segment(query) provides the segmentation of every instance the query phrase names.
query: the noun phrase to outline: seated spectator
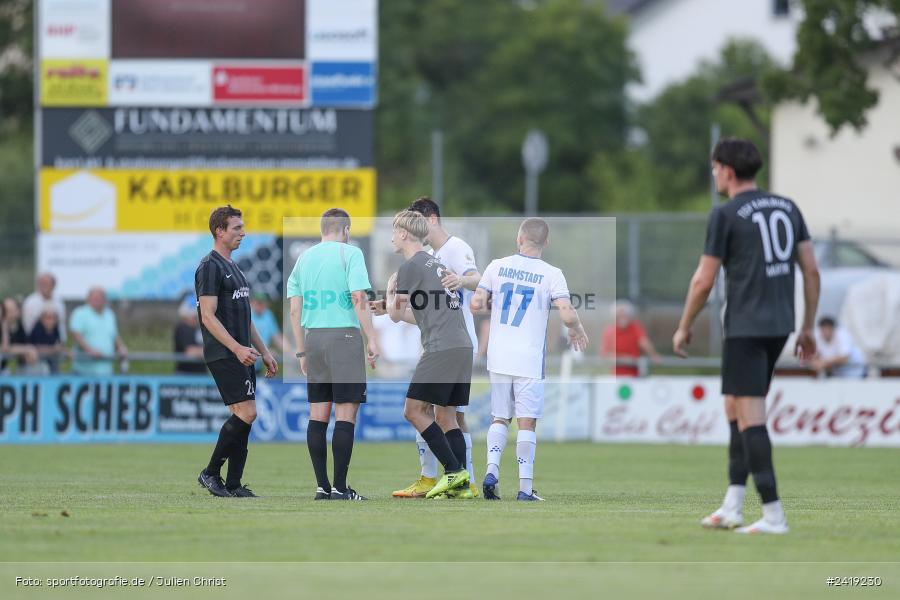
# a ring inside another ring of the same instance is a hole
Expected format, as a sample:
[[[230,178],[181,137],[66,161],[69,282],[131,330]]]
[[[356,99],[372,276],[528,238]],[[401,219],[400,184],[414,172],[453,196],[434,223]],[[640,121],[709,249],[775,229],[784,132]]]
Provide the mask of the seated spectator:
[[[187,297],[179,307],[178,311],[179,321],[174,330],[174,351],[179,354],[184,354],[188,356],[198,358],[198,361],[177,361],[175,367],[176,373],[183,374],[206,373],[206,366],[203,360],[203,340],[199,322],[196,297],[192,295]]]
[[[39,367],[38,354],[34,346],[30,345],[21,320],[21,312],[18,303],[15,298],[9,297],[3,300],[0,321],[0,352],[2,356],[0,360],[0,373],[9,374],[13,363],[17,365],[19,374],[34,373]]]
[[[834,318],[826,316],[820,319],[815,333],[817,349],[817,355],[809,361],[810,366],[820,374],[828,377],[861,378],[866,376],[865,356],[846,331],[838,327]]]
[[[601,357],[613,359],[624,359],[636,362],[640,357],[642,352],[647,355],[655,362],[659,361],[659,356],[641,324],[635,317],[635,309],[631,303],[625,300],[616,302],[613,312],[615,321],[604,329],[600,348]],[[616,364],[613,369],[613,374],[619,376],[639,376],[639,367],[635,364]]]
[[[40,319],[46,306],[49,302],[54,306],[57,317],[61,342],[66,342],[66,332],[65,328],[66,312],[65,304],[59,296],[54,295],[56,284],[56,278],[50,273],[41,273],[36,280],[36,291],[27,296],[22,306],[22,320],[26,334],[30,335],[36,324]]]
[[[263,342],[272,350],[276,350],[283,354],[285,350],[285,341],[277,321],[268,305],[268,298],[264,293],[256,292],[251,296],[251,317],[253,325]],[[260,357],[255,364],[256,371],[261,373],[264,368]]]
[[[42,361],[47,367],[50,373],[58,373],[61,354],[63,350],[60,322],[56,305],[52,302],[47,302],[43,307],[39,319],[31,330],[28,341],[37,349]]]
[[[114,371],[113,357],[127,358],[127,348],[118,333],[116,317],[107,305],[105,291],[97,286],[88,291],[87,303],[78,307],[72,312],[69,328],[75,352],[72,364],[73,373],[85,375],[112,375]]]

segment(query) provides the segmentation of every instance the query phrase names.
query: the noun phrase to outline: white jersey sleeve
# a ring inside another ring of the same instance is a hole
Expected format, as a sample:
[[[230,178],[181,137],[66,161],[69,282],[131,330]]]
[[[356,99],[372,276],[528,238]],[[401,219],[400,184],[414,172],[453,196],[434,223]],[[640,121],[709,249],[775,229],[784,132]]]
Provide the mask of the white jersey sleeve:
[[[570,294],[565,277],[560,269],[555,269],[555,271],[550,278],[550,297],[551,301],[563,298],[569,298]]]
[[[450,236],[442,246],[433,253],[443,265],[458,275],[464,275],[477,270],[473,250],[466,242],[456,236]],[[470,310],[471,299],[473,295],[472,291],[464,288],[460,288],[464,320],[473,346],[473,353],[477,352],[478,344],[474,324],[474,318]]]
[[[435,254],[445,266],[449,268],[455,273],[459,275],[464,275],[478,270],[475,260],[472,248],[463,240],[452,235]]]
[[[483,289],[490,294],[493,294],[495,290],[495,284],[497,272],[497,261],[491,261],[482,275],[478,287]]]

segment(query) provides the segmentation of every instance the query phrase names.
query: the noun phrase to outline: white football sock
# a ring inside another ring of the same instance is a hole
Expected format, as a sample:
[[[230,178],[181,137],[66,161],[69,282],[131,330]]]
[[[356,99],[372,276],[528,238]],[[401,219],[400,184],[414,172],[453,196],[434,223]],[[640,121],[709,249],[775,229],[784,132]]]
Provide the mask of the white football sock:
[[[533,493],[532,482],[533,484],[534,460],[536,449],[536,433],[533,431],[523,430],[519,430],[517,437],[517,458],[519,466],[520,491],[530,495]]]
[[[778,524],[783,523],[786,519],[786,518],[780,499],[772,502],[763,504],[762,507],[763,516],[766,521],[773,524]]]
[[[421,476],[432,478],[436,478],[438,473],[437,459],[420,433],[416,432],[416,443],[418,448],[419,458],[421,466]]]
[[[493,475],[499,479],[499,467],[502,455],[507,441],[508,431],[507,425],[500,423],[492,423],[489,428],[487,435],[487,472]]]
[[[471,484],[475,482],[475,477],[473,465],[472,454],[472,439],[470,434],[466,432],[463,435],[465,441],[466,449],[466,467],[469,474]]]
[[[742,513],[743,506],[746,490],[746,486],[736,485],[729,485],[726,491],[725,497],[721,506],[727,511],[732,512]]]

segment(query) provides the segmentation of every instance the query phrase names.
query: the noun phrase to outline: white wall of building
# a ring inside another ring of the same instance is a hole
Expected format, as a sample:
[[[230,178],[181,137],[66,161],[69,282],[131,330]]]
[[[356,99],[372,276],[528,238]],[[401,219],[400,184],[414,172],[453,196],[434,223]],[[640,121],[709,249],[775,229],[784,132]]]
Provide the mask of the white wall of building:
[[[766,48],[774,59],[785,65],[790,64],[795,48],[795,31],[800,18],[794,7],[789,16],[775,16],[773,12],[774,0],[656,0],[630,15],[630,32],[628,45],[637,56],[644,82],[629,88],[629,94],[634,101],[643,102],[651,99],[669,85],[683,80],[692,75],[702,60],[714,60],[719,56],[721,48],[732,38],[753,38]]]
[[[879,90],[880,103],[866,115],[870,124],[860,134],[845,126],[836,137],[831,138],[828,126],[815,112],[814,101],[804,105],[794,102],[781,104],[773,110],[771,125],[771,188],[775,192],[792,198],[798,202],[814,235],[826,235],[834,226],[842,237],[900,239],[900,65],[896,65],[893,73],[887,70],[880,61],[873,61],[870,73],[870,85]]]

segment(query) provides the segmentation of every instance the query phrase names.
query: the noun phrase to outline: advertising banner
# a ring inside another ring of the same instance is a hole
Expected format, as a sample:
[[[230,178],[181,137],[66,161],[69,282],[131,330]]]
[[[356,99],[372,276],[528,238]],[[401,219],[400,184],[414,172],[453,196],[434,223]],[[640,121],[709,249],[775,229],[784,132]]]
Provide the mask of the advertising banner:
[[[204,0],[161,1],[157,0],[112,0],[112,58],[206,58],[239,59],[304,59],[304,0],[230,0],[223,2]]]
[[[107,61],[94,59],[45,59],[41,61],[40,82],[41,105],[46,106],[102,106],[106,104],[107,94]]]
[[[376,0],[344,0],[337,2],[330,0],[307,0],[307,57],[310,61],[325,60],[342,60],[375,62],[377,58],[377,38],[378,16]]]
[[[117,108],[79,109],[56,108],[44,110],[41,134],[42,166],[61,168],[99,168],[138,169],[159,167],[200,169],[213,168],[264,168],[321,169],[369,167],[373,164],[373,142],[374,114],[370,111],[326,109],[248,108]]]
[[[281,104],[286,105],[304,105],[308,99],[306,76],[306,68],[302,63],[292,65],[216,65],[213,69],[213,103]]]
[[[356,62],[317,62],[312,64],[310,82],[312,101],[313,106],[345,106],[372,107],[376,102],[376,76],[374,63]]]
[[[774,445],[900,446],[900,393],[895,383],[877,380],[816,380],[801,378],[781,378],[774,381],[767,399],[769,432]],[[593,437],[594,441],[617,442],[728,444],[729,434],[718,378],[655,377],[644,379],[620,379],[611,384],[608,380],[596,383]]]
[[[230,204],[244,211],[243,217],[247,230],[256,233],[281,233],[283,217],[314,217],[306,220],[309,231],[294,231],[295,235],[316,234],[318,219],[325,210],[337,206],[343,207],[354,217],[374,217],[376,187],[374,169],[337,170],[331,171],[251,170],[242,171],[224,170],[86,170],[43,168],[40,174],[40,227],[42,232],[208,232],[209,212],[217,206]],[[371,226],[371,219],[361,219],[357,234],[366,234]]]
[[[113,60],[109,66],[109,83],[108,104],[114,106],[209,106],[212,100],[212,64],[206,61],[182,60],[159,61],[153,60]]]
[[[39,33],[40,57],[52,59],[108,59],[110,55],[110,0],[41,0],[38,4],[40,29]]]
[[[62,443],[135,442],[139,443],[214,442],[223,423],[230,414],[210,376],[131,376],[91,377],[65,376],[37,378],[12,376],[0,381],[0,443]],[[291,384],[259,378],[257,388],[257,417],[250,440],[305,443],[309,410],[305,384]],[[371,381],[368,385],[368,402],[361,407],[356,426],[356,438],[361,441],[393,441],[414,439],[416,433],[403,417],[403,400],[408,386],[407,382]]]
[[[212,244],[209,232],[180,234],[172,233],[76,234],[54,233],[39,233],[37,243],[37,266],[39,272],[53,272],[57,278],[57,292],[66,300],[84,300],[90,287],[101,284],[111,298],[141,300],[177,300],[194,291],[194,274],[201,258],[210,252]],[[281,249],[279,239],[272,235],[248,234],[233,255],[250,283],[253,291],[264,292],[274,299],[281,296]]]

